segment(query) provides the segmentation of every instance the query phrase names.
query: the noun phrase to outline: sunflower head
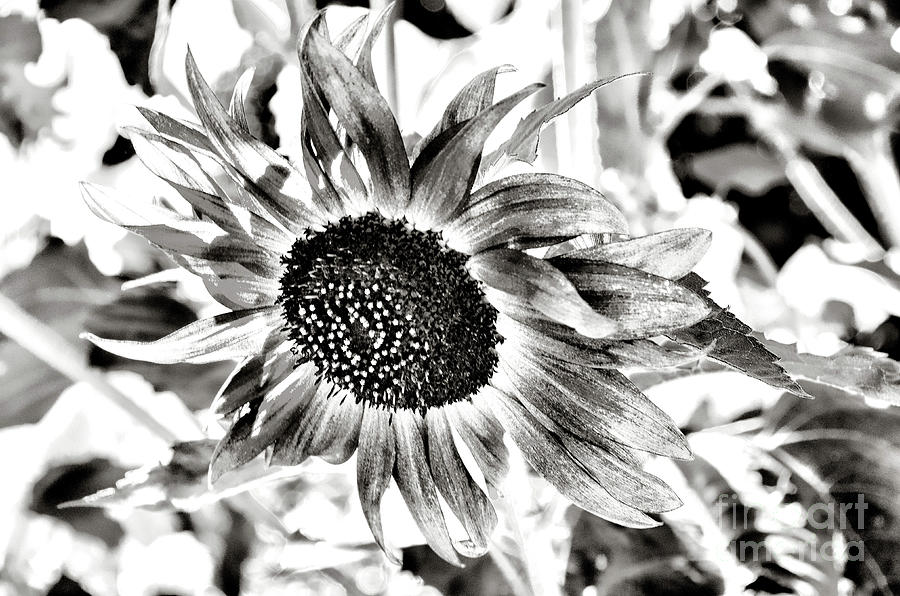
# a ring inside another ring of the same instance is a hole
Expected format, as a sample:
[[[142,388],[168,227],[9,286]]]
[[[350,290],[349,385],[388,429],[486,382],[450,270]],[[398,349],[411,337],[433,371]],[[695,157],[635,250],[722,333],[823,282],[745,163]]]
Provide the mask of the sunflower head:
[[[642,452],[685,458],[691,453],[676,426],[617,369],[625,367],[673,365],[689,354],[652,338],[669,335],[710,315],[710,302],[680,280],[709,246],[709,233],[689,228],[630,239],[624,216],[596,190],[575,180],[548,173],[519,174],[484,182],[488,169],[494,170],[564,105],[554,102],[524,118],[511,139],[492,155],[483,155],[485,142],[501,119],[541,87],[534,84],[496,102],[493,95],[499,67],[479,74],[452,100],[435,128],[409,153],[391,111],[375,85],[369,52],[387,14],[362,18],[332,37],[321,14],[311,23],[298,46],[302,79],[302,164],[292,163],[249,134],[242,106],[249,79],[242,79],[227,109],[212,92],[188,53],[187,75],[199,122],[184,121],[143,109],[149,128],[129,130],[140,157],[153,172],[169,182],[191,208],[189,216],[86,185],[85,201],[101,217],[142,235],[204,281],[214,298],[231,312],[196,322],[155,342],[142,343],[90,338],[101,347],[121,355],[160,362],[205,362],[234,358],[240,362],[213,402],[214,410],[231,421],[211,460],[210,481],[265,452],[272,464],[295,465],[314,455],[339,464],[357,452],[359,496],[374,537],[387,553],[379,502],[393,479],[430,545],[449,562],[484,553],[497,520],[489,495],[502,483],[507,467],[503,434],[508,434],[534,469],[578,506],[618,523],[641,527],[657,525],[647,514],[674,508],[681,502],[663,482],[641,469]],[[446,521],[456,517],[465,535],[451,535]]]

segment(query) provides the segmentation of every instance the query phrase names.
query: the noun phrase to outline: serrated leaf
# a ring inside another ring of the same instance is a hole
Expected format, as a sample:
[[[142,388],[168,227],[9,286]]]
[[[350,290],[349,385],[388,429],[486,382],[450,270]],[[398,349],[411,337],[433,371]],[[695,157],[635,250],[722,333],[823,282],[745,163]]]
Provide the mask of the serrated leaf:
[[[679,280],[680,284],[706,297],[707,302],[713,310],[712,314],[694,325],[669,333],[670,339],[706,351],[709,357],[774,387],[783,389],[802,397],[809,397],[807,393],[792,379],[778,363],[778,356],[769,351],[752,335],[753,329],[742,322],[732,313],[716,304],[703,289],[706,284],[705,280],[695,273],[691,273]]]
[[[855,395],[880,399],[895,405],[900,405],[900,364],[886,355],[867,347],[849,345],[829,356],[819,356],[814,354],[798,352],[796,346],[759,338],[766,348],[777,355],[783,368],[795,378],[801,378]]]

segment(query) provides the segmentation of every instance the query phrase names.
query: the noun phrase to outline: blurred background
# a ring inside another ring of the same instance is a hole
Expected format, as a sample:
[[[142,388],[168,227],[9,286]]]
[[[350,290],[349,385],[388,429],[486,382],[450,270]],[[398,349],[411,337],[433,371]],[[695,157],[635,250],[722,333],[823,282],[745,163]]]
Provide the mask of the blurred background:
[[[658,372],[634,371],[632,377],[687,432],[697,460],[656,468],[686,503],[654,530],[627,530],[576,510],[514,458],[506,502],[491,554],[459,570],[444,563],[425,547],[397,495],[387,494],[386,529],[404,545],[402,569],[389,565],[372,541],[355,497],[355,463],[336,467],[313,461],[286,478],[251,465],[229,490],[208,491],[204,464],[219,427],[205,412],[231,364],[162,366],[121,359],[77,338],[84,329],[105,337],[150,340],[221,309],[197,283],[141,239],[93,218],[81,202],[77,182],[86,180],[166,201],[173,192],[141,166],[121,128],[140,118],[134,106],[143,105],[192,119],[183,67],[187,44],[224,101],[245,68],[256,67],[246,108],[253,133],[291,159],[299,159],[300,77],[295,49],[297,32],[326,4],[332,32],[359,16],[368,3],[276,0],[0,0],[0,479],[0,595],[472,594],[900,594],[900,414],[888,404],[900,404],[900,133],[900,2],[879,0],[402,0],[375,56],[378,81],[410,140],[428,131],[457,90],[477,73],[503,63],[516,67],[498,80],[498,97],[532,80],[549,84],[535,100],[540,105],[601,77],[637,72],[598,90],[545,128],[535,163],[514,166],[559,172],[595,185],[628,216],[634,236],[683,225],[712,229],[713,247],[698,268],[715,300],[786,349],[784,365],[817,399],[804,401],[705,360]],[[150,413],[166,432],[156,432],[116,406],[122,395]],[[98,492],[92,505],[57,508]],[[171,450],[166,435],[193,442]],[[508,133],[529,106],[500,126]]]

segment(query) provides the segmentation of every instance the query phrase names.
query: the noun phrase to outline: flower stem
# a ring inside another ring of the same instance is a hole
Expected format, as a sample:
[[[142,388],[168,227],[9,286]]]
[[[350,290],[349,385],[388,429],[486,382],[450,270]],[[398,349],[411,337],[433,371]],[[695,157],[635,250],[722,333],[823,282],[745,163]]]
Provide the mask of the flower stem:
[[[398,107],[397,57],[396,50],[396,44],[394,28],[399,16],[402,4],[398,3],[393,5],[384,28],[383,37],[386,50],[386,65],[385,70],[387,90],[386,88],[386,98],[394,114],[399,114]],[[371,5],[372,10],[377,12],[387,7],[391,3],[387,0],[372,0]]]
[[[179,438],[174,432],[162,424],[149,413],[108,382],[103,375],[86,364],[84,357],[72,344],[49,327],[33,317],[4,295],[0,293],[0,332],[48,365],[72,380],[78,382],[84,382],[129,414],[151,432],[168,443],[178,442]]]

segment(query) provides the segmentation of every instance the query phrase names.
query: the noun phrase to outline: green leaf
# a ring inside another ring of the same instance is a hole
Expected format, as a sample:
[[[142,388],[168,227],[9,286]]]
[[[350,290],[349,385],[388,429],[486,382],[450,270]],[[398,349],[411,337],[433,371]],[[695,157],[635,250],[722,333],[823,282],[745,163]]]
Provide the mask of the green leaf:
[[[768,350],[759,340],[752,336],[753,329],[742,322],[732,313],[716,304],[703,289],[706,284],[705,280],[695,273],[691,273],[679,280],[680,284],[706,297],[707,303],[713,310],[712,314],[696,324],[667,334],[670,339],[706,351],[709,357],[774,387],[783,389],[802,397],[809,397],[807,393],[789,376],[778,362],[779,357]]]

